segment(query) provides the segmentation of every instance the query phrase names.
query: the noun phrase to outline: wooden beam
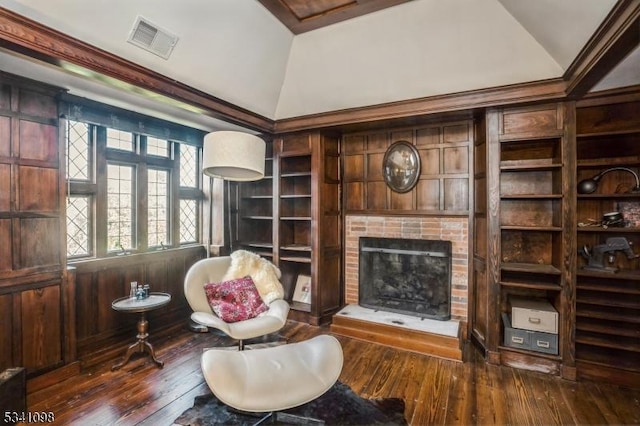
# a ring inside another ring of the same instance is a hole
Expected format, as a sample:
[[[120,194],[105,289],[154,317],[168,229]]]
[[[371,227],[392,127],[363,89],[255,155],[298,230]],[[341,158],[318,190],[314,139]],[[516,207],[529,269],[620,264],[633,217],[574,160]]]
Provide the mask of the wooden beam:
[[[620,0],[565,73],[563,77],[567,84],[567,94],[574,99],[581,98],[616,66],[627,55],[640,44],[640,0]]]

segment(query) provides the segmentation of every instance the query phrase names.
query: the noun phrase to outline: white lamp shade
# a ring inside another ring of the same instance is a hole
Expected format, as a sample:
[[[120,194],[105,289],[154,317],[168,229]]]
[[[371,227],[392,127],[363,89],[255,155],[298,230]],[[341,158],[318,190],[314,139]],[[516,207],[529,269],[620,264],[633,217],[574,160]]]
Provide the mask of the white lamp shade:
[[[204,138],[203,155],[203,173],[208,176],[234,181],[247,181],[258,180],[264,177],[265,155],[266,146],[264,140],[254,135],[235,131],[220,131],[207,134]]]

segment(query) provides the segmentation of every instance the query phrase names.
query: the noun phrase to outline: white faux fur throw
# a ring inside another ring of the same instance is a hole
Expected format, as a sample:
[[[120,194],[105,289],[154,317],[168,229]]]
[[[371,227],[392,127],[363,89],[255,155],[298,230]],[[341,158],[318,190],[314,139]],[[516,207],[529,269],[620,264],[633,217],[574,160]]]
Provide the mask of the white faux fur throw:
[[[248,275],[252,278],[264,302],[268,304],[275,300],[284,298],[284,289],[279,280],[281,276],[281,272],[274,264],[254,253],[244,250],[238,250],[231,253],[231,264],[222,280],[226,281],[232,279],[244,277]]]

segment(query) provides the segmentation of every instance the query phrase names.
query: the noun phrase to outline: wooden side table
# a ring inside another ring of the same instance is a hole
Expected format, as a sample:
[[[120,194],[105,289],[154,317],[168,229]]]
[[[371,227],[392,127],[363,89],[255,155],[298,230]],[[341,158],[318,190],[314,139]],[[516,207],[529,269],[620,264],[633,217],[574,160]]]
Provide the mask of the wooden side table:
[[[117,311],[140,314],[140,318],[137,324],[137,342],[129,346],[122,362],[113,365],[112,370],[118,369],[127,363],[133,353],[137,351],[141,353],[148,352],[152,359],[159,367],[163,367],[164,363],[156,358],[154,349],[148,341],[148,322],[145,317],[145,313],[164,306],[168,304],[171,300],[171,294],[155,292],[150,294],[148,298],[138,300],[132,297],[125,297],[117,299],[112,302],[112,308]]]

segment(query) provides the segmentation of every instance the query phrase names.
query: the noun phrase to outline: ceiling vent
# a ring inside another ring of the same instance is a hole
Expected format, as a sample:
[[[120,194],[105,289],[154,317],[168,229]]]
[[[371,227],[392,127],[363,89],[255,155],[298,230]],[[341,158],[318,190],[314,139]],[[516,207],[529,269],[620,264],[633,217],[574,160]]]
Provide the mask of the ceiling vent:
[[[146,19],[138,16],[127,41],[139,47],[157,55],[165,59],[168,59],[178,40],[178,37],[150,22]]]

